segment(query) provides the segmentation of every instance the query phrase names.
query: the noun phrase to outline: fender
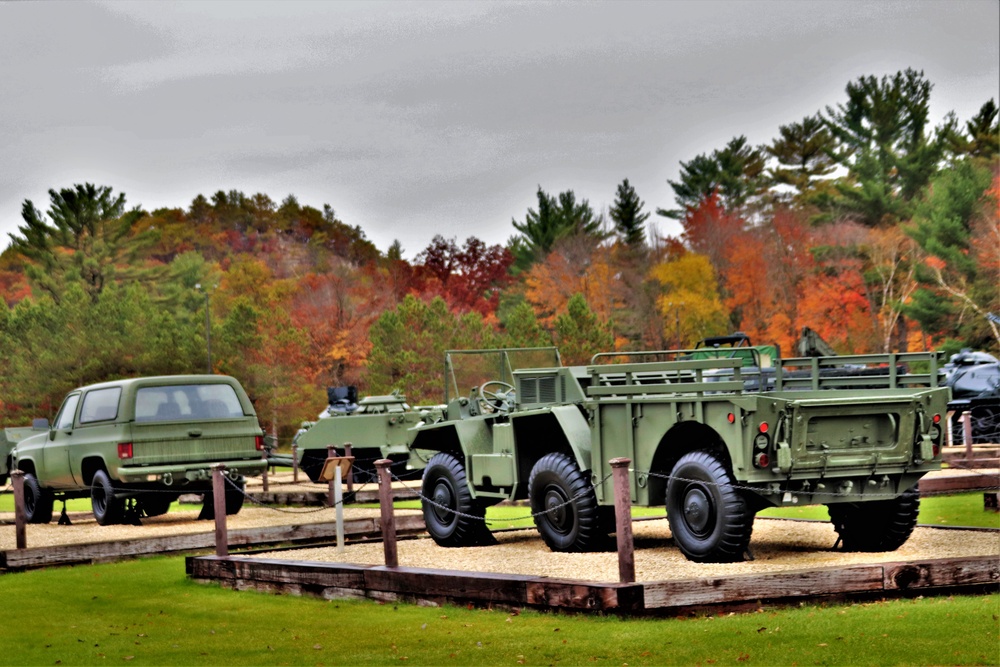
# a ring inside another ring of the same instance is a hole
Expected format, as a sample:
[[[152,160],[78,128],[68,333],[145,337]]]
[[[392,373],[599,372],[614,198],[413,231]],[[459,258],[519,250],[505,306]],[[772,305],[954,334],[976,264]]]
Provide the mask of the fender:
[[[576,405],[559,405],[551,407],[551,412],[559,424],[580,470],[584,471],[591,470],[593,466],[591,455],[592,446],[590,425],[581,410]]]

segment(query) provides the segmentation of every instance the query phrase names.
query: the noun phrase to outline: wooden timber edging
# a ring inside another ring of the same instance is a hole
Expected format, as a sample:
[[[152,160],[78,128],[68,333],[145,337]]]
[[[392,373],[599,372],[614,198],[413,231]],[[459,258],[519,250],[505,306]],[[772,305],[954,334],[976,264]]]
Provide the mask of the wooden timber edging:
[[[215,548],[215,532],[195,533],[142,538],[119,541],[72,544],[0,551],[0,569],[13,571],[60,565],[73,565],[112,561],[151,554],[176,554],[211,550]],[[309,524],[287,525],[227,531],[229,547],[248,549],[286,544],[303,545],[332,542],[336,534],[336,522],[325,522]],[[353,519],[344,521],[344,533],[347,540],[381,536],[381,524],[377,517],[361,519]],[[398,534],[413,534],[425,530],[423,515],[396,515],[396,528]]]
[[[921,497],[966,492],[1000,490],[1000,470],[994,469],[973,470],[969,473],[963,474],[924,476],[919,483],[919,490]]]
[[[328,492],[325,488],[321,490],[306,489],[294,490],[280,489],[266,492],[255,490],[248,490],[248,495],[256,502],[269,505],[300,505],[313,506],[326,505],[328,501]],[[344,505],[361,503],[374,504],[379,503],[379,493],[377,487],[368,484],[368,488],[352,492],[344,492]],[[393,488],[393,501],[408,500],[416,500],[420,498],[409,489]]]
[[[187,575],[200,582],[217,582],[226,587],[336,599],[350,598],[438,605],[442,604],[536,608],[631,615],[680,614],[692,609],[739,609],[762,604],[784,604],[825,598],[862,597],[892,597],[914,592],[921,594],[975,589],[1000,590],[1000,558],[987,556],[884,563],[732,576],[626,584],[568,580],[522,575],[451,571],[431,569],[276,560],[259,558],[202,556],[186,558]]]

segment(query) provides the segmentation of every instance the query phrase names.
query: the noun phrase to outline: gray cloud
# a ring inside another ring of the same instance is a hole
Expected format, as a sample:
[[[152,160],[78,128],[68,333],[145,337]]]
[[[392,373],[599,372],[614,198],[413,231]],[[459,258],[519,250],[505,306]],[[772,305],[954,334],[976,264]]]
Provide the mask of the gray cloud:
[[[993,1],[908,3],[760,2],[483,3],[2,3],[0,16],[0,248],[19,223],[20,202],[27,198],[45,210],[48,190],[86,181],[110,185],[144,207],[187,206],[195,195],[230,189],[266,193],[277,201],[290,193],[314,207],[328,202],[348,224],[360,225],[381,249],[398,237],[412,257],[437,233],[503,243],[513,232],[511,217],[522,218],[539,184],[550,192],[571,188],[598,207],[612,203],[616,184],[627,176],[650,208],[673,205],[667,179],[676,178],[679,161],[720,146],[734,135],[745,134],[754,142],[770,142],[779,126],[843,100],[844,84],[862,74],[884,74],[908,67],[923,69],[934,84],[932,116],[936,123],[951,109],[966,120],[990,97],[1000,97],[999,6]]]

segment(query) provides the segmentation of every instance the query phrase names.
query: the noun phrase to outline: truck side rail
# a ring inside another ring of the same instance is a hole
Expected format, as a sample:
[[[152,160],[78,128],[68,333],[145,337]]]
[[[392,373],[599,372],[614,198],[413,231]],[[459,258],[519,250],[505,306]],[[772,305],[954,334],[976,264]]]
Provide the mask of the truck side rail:
[[[734,358],[687,361],[677,361],[590,366],[586,369],[592,380],[586,391],[589,396],[630,396],[650,394],[680,394],[701,396],[707,393],[742,393],[744,386],[741,374],[742,360]],[[721,370],[727,371],[726,380],[714,381],[704,373]]]
[[[665,350],[632,351],[605,352],[594,354],[590,360],[591,365],[607,363],[614,363],[614,359],[627,359],[631,357],[653,358],[662,357],[669,361],[679,361],[710,358],[721,359],[742,359],[749,353],[750,366],[761,367],[760,352],[753,347],[700,347],[700,348]]]
[[[940,385],[938,370],[942,352],[917,352],[823,357],[801,357],[776,360],[774,387],[777,391],[798,389],[803,390],[813,390],[843,388],[885,388],[892,389],[922,386],[934,388]],[[927,373],[909,373],[909,364],[927,364]]]

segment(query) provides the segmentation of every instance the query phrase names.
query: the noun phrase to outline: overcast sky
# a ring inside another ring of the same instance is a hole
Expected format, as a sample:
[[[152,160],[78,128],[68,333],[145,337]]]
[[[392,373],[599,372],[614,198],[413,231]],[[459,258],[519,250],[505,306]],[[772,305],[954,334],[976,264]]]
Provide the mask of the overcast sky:
[[[539,185],[552,194],[571,188],[599,210],[612,204],[617,183],[628,177],[650,210],[674,205],[667,179],[677,179],[679,162],[720,147],[740,133],[755,143],[769,143],[783,125],[845,100],[843,87],[858,76],[921,68],[933,84],[931,118],[935,125],[952,109],[964,123],[989,98],[1000,98],[1000,4],[997,0],[892,2],[665,1],[648,3],[332,2],[170,3],[0,2],[0,249],[8,245],[26,198],[46,212],[49,191],[85,182],[110,186],[144,209],[187,207],[196,195],[234,189],[268,195],[278,203],[289,194],[318,209],[329,203],[343,222],[359,226],[382,251],[398,238],[410,259],[438,233],[463,241],[472,234],[490,243],[503,243],[514,233],[511,218],[523,219]],[[678,228],[659,217],[662,233],[676,233]]]

